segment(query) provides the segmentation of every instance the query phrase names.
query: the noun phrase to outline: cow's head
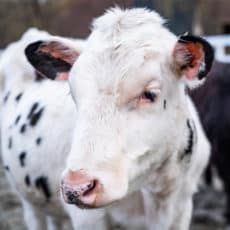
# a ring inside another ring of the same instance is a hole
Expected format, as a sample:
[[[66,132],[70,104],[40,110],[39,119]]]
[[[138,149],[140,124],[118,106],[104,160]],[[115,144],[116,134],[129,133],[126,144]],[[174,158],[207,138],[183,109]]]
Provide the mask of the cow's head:
[[[75,132],[62,181],[62,189],[64,197],[67,202],[86,207],[99,207],[110,203],[123,197],[130,191],[139,188],[150,181],[154,182],[156,190],[162,189],[162,184],[169,183],[176,178],[177,171],[175,167],[170,173],[166,175],[168,168],[180,159],[179,155],[187,146],[186,119],[190,118],[185,87],[187,83],[204,77],[211,67],[213,52],[211,47],[205,40],[192,36],[184,36],[177,38],[163,26],[163,21],[158,14],[141,9],[125,10],[116,9],[108,12],[94,22],[93,29],[84,50],[79,57],[79,51],[63,43],[41,41],[30,45],[26,51],[29,60],[42,73],[52,79],[68,79],[73,99],[76,104],[77,112]]]

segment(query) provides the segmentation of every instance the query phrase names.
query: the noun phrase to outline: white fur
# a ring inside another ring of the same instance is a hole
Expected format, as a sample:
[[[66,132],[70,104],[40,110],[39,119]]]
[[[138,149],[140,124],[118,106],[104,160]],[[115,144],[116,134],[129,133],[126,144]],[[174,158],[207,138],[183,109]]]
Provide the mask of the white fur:
[[[194,107],[185,92],[185,81],[175,71],[173,56],[173,50],[178,39],[163,26],[163,21],[157,13],[142,9],[124,10],[112,9],[95,21],[93,25],[92,32],[86,44],[84,51],[72,68],[69,79],[71,93],[77,106],[76,125],[71,149],[68,157],[66,170],[84,170],[91,176],[97,178],[103,187],[103,193],[98,195],[96,206],[104,205],[123,198],[133,191],[143,188],[145,208],[150,229],[165,230],[169,229],[184,230],[189,228],[192,209],[192,196],[196,190],[198,181],[209,157],[209,144],[202,129]],[[145,89],[153,85],[159,94],[156,102],[143,105],[138,105],[138,99]],[[189,119],[194,135],[192,153],[180,160],[188,145],[189,131],[187,123]],[[163,108],[165,99],[167,103],[166,109]]]

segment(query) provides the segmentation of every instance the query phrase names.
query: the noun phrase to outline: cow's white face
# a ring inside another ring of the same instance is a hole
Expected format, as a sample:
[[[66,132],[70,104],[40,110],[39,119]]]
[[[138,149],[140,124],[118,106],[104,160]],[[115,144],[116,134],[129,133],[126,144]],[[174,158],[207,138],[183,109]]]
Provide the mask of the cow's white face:
[[[130,10],[122,11],[117,9],[107,13],[95,21],[93,31],[87,42],[86,47],[76,62],[72,62],[73,56],[69,59],[64,56],[63,63],[73,65],[69,75],[70,89],[78,111],[74,137],[72,143],[71,151],[68,157],[66,169],[64,173],[62,185],[64,196],[67,202],[90,207],[96,207],[108,204],[123,197],[130,191],[139,188],[150,181],[154,182],[156,186],[160,186],[161,180],[165,180],[162,167],[166,167],[172,162],[178,161],[179,155],[186,147],[186,137],[185,131],[186,121],[189,117],[184,89],[186,80],[194,80],[197,75],[204,75],[210,67],[205,53],[207,49],[211,50],[207,43],[202,45],[203,40],[188,36],[184,36],[178,43],[175,36],[163,27],[161,17],[155,13],[144,10]],[[42,49],[50,45],[45,43],[37,49],[39,50],[36,57],[53,56],[45,48],[42,54]],[[36,63],[32,60],[32,64],[36,66]],[[170,175],[171,179],[177,175]]]
[[[110,55],[113,51],[113,47],[108,51],[105,49],[92,53],[87,51],[81,55],[71,71],[69,81],[73,97],[78,109],[77,124],[70,154],[68,158],[67,166],[68,170],[74,171],[82,169],[89,175],[98,178],[103,187],[104,197],[100,198],[105,202],[120,198],[126,195],[130,187],[140,187],[140,183],[146,182],[146,172],[148,170],[154,166],[158,166],[167,159],[172,152],[177,152],[179,142],[181,142],[179,133],[180,127],[180,119],[182,110],[180,107],[184,99],[179,95],[184,94],[182,85],[173,75],[172,69],[170,69],[169,60],[167,56],[154,52],[154,49],[148,50],[141,48],[126,54],[121,60],[119,56],[119,50],[117,49],[118,55]],[[145,177],[137,181],[139,176]],[[123,47],[118,48],[122,51]]]

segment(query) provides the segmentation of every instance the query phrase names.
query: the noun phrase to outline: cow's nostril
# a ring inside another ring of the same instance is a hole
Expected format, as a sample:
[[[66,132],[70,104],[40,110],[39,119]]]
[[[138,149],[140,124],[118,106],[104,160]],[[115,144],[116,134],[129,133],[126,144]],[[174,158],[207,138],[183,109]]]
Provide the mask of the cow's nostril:
[[[90,181],[91,182],[87,185],[87,189],[83,192],[82,196],[86,196],[90,194],[89,193],[93,192],[97,185],[97,180],[94,180]]]
[[[75,200],[75,195],[71,193],[72,194],[67,194],[68,199],[70,202],[74,202]]]
[[[62,187],[63,195],[64,193],[64,198],[67,203],[76,203],[76,202],[78,198],[78,197],[74,192],[69,190],[69,188]]]

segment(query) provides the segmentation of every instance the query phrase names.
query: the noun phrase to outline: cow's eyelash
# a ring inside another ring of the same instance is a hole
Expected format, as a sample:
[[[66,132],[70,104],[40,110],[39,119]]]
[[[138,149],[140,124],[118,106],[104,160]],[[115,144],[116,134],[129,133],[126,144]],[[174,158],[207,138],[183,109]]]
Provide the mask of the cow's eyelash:
[[[154,102],[158,99],[157,98],[161,91],[160,89],[154,89],[150,90],[152,89],[148,90],[148,89],[146,90],[141,94],[140,99],[150,100],[148,101],[152,103]]]
[[[152,102],[154,102],[156,100],[157,94],[155,92],[151,91],[144,91],[144,93],[140,96],[143,98],[150,100]]]

